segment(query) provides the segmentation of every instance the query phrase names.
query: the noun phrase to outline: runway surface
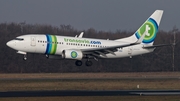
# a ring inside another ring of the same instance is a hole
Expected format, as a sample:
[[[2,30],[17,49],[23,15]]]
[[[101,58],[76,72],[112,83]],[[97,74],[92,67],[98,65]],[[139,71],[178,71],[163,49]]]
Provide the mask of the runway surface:
[[[154,96],[169,95],[173,96],[180,95],[180,90],[46,90],[42,91],[0,91],[0,97],[42,97],[63,96]],[[158,80],[156,81],[163,80],[180,80],[180,76],[158,76],[150,76],[132,77],[115,77],[117,78],[112,77],[108,77],[108,76],[100,78],[96,77],[90,78],[82,76],[83,77],[64,77],[66,78],[60,77],[55,78],[51,77],[47,77],[45,76],[37,78],[35,77],[31,78],[21,77],[21,74],[20,77],[13,77],[6,78],[4,77],[0,78],[0,82],[14,83],[15,80],[15,83],[24,81],[23,82],[23,83],[30,82],[58,82],[58,81],[62,82],[66,81],[70,82],[74,81],[78,82],[85,81],[110,81],[115,80],[113,81],[128,80]]]
[[[180,90],[126,90],[110,91],[87,91],[81,90],[77,91],[79,90],[65,91],[67,90],[61,91],[61,90],[59,91],[14,91],[0,92],[0,97],[39,97],[56,96],[152,96],[157,95],[155,96],[166,95],[180,95]]]

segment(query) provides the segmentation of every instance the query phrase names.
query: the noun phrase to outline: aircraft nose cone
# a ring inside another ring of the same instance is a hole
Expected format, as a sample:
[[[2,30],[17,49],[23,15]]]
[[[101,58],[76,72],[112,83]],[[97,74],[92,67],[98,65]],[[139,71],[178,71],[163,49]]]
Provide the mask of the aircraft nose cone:
[[[12,41],[9,41],[5,44],[9,47],[15,46],[14,45]]]

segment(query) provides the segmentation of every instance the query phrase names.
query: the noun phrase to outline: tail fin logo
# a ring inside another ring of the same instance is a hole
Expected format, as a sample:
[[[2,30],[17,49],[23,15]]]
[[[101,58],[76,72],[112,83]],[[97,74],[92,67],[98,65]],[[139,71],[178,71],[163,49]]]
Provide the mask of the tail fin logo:
[[[138,30],[135,35],[138,40],[146,30],[148,32],[143,40],[143,43],[149,44],[149,43],[153,42],[156,36],[156,34],[158,30],[158,25],[156,21],[154,19],[150,18],[138,29]]]

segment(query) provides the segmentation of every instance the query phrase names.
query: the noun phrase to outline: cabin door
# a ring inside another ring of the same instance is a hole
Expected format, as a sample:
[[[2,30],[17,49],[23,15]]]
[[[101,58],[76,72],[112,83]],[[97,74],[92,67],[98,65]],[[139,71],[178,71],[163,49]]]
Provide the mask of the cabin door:
[[[31,39],[31,46],[36,46],[36,37],[32,36]]]

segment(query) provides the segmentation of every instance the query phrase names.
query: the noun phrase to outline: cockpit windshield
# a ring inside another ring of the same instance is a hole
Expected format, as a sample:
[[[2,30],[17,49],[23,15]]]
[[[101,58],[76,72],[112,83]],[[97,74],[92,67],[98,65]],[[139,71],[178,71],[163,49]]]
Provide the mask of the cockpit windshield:
[[[25,39],[23,38],[16,38],[13,40],[17,40],[22,41]]]

